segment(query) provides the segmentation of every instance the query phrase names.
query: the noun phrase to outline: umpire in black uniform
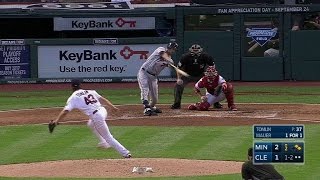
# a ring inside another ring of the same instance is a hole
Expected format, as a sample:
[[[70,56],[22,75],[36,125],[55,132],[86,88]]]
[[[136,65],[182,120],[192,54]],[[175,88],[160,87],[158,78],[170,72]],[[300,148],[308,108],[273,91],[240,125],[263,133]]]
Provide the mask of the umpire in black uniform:
[[[206,67],[209,66],[214,66],[215,64],[212,57],[208,54],[204,52],[203,53],[203,48],[199,45],[198,44],[194,44],[189,48],[189,52],[185,53],[181,58],[179,63],[178,64],[178,68],[184,71],[190,75],[190,77],[181,76],[181,75],[177,73],[177,81],[175,85],[174,92],[174,102],[172,106],[171,105],[171,109],[180,109],[181,107],[181,101],[184,88],[190,81],[197,81],[202,77]],[[217,108],[222,108],[222,106],[219,102],[213,105]]]
[[[243,180],[284,180],[284,177],[277,172],[273,165],[268,164],[254,165],[253,162],[253,148],[249,148],[248,151],[248,161],[246,162],[242,165],[242,169],[241,171]]]

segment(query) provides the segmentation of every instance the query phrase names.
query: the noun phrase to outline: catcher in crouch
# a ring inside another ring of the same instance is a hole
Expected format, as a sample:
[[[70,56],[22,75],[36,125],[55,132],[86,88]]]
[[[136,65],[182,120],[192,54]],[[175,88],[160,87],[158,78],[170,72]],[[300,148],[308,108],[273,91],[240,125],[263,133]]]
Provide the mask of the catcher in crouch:
[[[195,85],[195,91],[201,98],[201,102],[187,106],[189,110],[196,110],[205,111],[209,109],[209,107],[213,105],[214,103],[219,102],[225,99],[227,99],[228,105],[229,110],[236,111],[237,111],[237,109],[234,103],[234,93],[232,84],[228,82],[226,82],[224,78],[218,74],[218,72],[215,68],[215,66],[208,66],[208,67],[204,73],[204,75]],[[201,91],[199,90],[202,88],[206,88],[206,95],[202,95]]]

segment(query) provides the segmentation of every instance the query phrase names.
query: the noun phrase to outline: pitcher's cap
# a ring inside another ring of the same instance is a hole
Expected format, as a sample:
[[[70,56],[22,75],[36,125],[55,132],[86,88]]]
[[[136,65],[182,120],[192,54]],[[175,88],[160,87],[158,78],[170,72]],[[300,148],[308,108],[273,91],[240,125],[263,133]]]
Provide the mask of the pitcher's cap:
[[[72,87],[79,87],[81,83],[82,82],[78,79],[72,79],[71,84]]]

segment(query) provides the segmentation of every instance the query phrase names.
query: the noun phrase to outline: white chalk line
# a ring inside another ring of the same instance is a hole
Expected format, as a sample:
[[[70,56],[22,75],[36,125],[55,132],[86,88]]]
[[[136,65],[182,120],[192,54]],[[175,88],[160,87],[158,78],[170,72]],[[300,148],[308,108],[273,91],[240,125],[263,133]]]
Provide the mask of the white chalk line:
[[[200,115],[183,115],[163,116],[153,116],[133,117],[127,117],[111,118],[106,121],[109,122],[107,121],[121,120],[140,119],[146,119],[150,118],[151,120],[155,120],[167,118],[173,118],[178,117],[182,118],[187,117],[203,117],[222,118],[239,118],[258,119],[267,119],[271,120],[288,121],[307,122],[320,123],[320,120],[315,120],[299,119],[291,118],[271,117],[262,117],[256,116],[258,117],[250,116],[245,116],[247,117],[241,116],[218,116],[204,115],[198,114]],[[89,120],[78,120],[76,121],[69,121],[59,122],[59,124],[62,124],[85,123]],[[48,123],[37,123],[35,124],[31,124],[34,125],[48,125]],[[25,126],[25,124],[21,124],[23,125],[5,125],[8,126],[14,126],[12,127],[21,126]]]
[[[261,119],[267,119],[274,120],[287,121],[308,122],[320,123],[320,120],[314,120],[302,119],[290,118],[274,117],[278,114],[276,113],[275,113],[267,115],[263,115],[243,116],[237,113],[242,111],[234,111],[236,112],[228,113],[228,114],[220,113],[222,115],[212,114],[184,114],[180,115],[160,116],[155,116],[147,117],[149,116],[133,117],[126,117],[124,116],[116,118],[111,118],[106,121],[120,120],[141,119],[145,119],[149,118],[158,119],[181,117],[203,117],[224,118],[243,118],[256,119],[254,118]],[[0,111],[1,112],[9,112],[28,111],[36,110],[51,109],[60,109],[64,107],[45,107],[43,108],[34,108],[24,109],[12,110]],[[89,121],[87,120],[79,120],[75,121],[69,121],[59,122],[59,124],[66,124],[81,123]],[[240,104],[251,104],[255,105],[262,104],[271,104],[269,103],[237,103]],[[125,104],[123,105],[114,105],[119,107],[124,106],[132,105],[136,106],[138,104]],[[37,123],[35,124],[31,124],[34,125],[48,125],[48,123]],[[288,105],[288,103],[270,103],[273,104]],[[25,126],[25,124],[21,124],[23,125],[5,125],[8,126]],[[320,104],[309,104],[301,103],[299,104],[310,105],[320,105]],[[165,104],[160,104],[163,105],[167,105]],[[221,111],[219,112],[223,112],[225,111]],[[233,114],[231,115],[227,115],[229,114]],[[297,104],[295,103],[296,104],[291,104],[293,105]],[[218,112],[220,111],[215,111]]]

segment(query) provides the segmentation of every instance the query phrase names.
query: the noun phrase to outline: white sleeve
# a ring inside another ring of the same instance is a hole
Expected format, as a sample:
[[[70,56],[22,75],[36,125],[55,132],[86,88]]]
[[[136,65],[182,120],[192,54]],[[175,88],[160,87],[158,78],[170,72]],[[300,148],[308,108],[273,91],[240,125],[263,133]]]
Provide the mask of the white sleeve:
[[[97,99],[101,99],[99,98],[103,97],[94,90],[92,90],[92,93]]]
[[[174,64],[174,62],[171,58],[169,61],[168,59],[169,63]]]
[[[156,51],[159,55],[161,52],[165,52],[167,50],[163,47],[160,47],[156,49]]]
[[[70,96],[67,101],[66,106],[65,104],[64,110],[72,111],[75,107],[73,101],[73,96]]]
[[[202,78],[195,84],[194,88],[195,86],[195,90],[196,88],[199,92],[200,90],[200,89],[204,87],[203,85]]]
[[[219,80],[218,84],[220,85],[226,82],[224,78],[223,77],[219,75]]]

